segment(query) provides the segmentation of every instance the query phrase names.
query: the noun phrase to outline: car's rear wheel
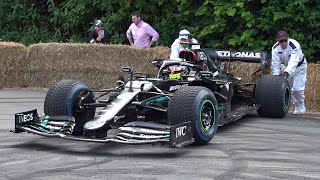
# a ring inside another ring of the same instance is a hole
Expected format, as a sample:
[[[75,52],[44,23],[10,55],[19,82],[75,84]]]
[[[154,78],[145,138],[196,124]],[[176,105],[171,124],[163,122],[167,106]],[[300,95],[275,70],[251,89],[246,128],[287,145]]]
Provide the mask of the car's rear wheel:
[[[168,117],[168,124],[173,125],[179,124],[179,123],[191,121],[193,128],[193,135],[195,139],[195,144],[200,145],[206,144],[210,142],[214,136],[217,130],[219,118],[219,115],[217,109],[217,103],[216,99],[214,95],[208,88],[199,86],[192,86],[190,87],[186,87],[176,91],[173,96],[169,102],[167,113]]]
[[[291,91],[290,85],[286,79],[280,76],[272,76],[268,75],[270,76],[263,76],[257,81],[255,89],[255,93],[256,103],[261,106],[260,107],[257,111],[259,115],[260,116],[264,117],[283,118],[288,112],[290,103]]]
[[[73,133],[76,134],[83,134],[83,125],[89,120],[93,119],[95,114],[95,107],[91,107],[89,108],[82,105],[88,103],[94,102],[94,93],[87,94],[92,89],[88,84],[74,80],[63,80],[54,84],[48,91],[45,98],[44,107],[44,114],[51,116],[60,116],[58,115],[73,116],[75,119],[76,124]]]

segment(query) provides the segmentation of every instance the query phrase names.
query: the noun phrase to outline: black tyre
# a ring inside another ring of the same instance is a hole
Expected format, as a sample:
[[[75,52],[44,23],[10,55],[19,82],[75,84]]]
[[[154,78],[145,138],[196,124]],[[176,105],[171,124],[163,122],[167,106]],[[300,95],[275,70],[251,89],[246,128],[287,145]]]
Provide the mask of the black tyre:
[[[260,107],[257,111],[259,115],[260,116],[264,117],[283,118],[288,113],[290,102],[291,93],[291,89],[289,84],[287,80],[280,76],[272,76],[268,75],[270,76],[263,76],[257,81],[255,89],[255,93],[256,103],[260,105]]]
[[[90,102],[94,102],[94,95],[92,92],[89,96],[85,97],[84,96],[91,88],[87,83],[81,82],[73,80],[62,80],[53,85],[48,91],[45,98],[44,107],[44,112],[46,115],[53,116],[59,115],[72,116],[75,118],[76,124],[74,130],[74,134],[82,134],[83,130],[83,125],[89,120],[93,119],[95,114],[95,107],[87,108],[80,105]]]
[[[214,136],[217,130],[219,118],[219,115],[217,109],[217,103],[216,99],[214,95],[208,88],[199,86],[189,86],[176,91],[170,101],[168,107],[167,111],[168,119],[168,124],[171,125],[179,124],[179,123],[191,121],[193,124],[193,132],[195,140],[195,144],[200,145],[206,144],[210,142]]]

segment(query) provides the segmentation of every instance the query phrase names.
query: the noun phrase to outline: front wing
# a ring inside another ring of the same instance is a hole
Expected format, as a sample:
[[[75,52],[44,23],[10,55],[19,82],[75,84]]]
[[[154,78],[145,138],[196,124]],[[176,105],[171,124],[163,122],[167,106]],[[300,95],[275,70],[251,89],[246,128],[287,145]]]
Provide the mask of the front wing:
[[[73,135],[73,129],[75,125],[75,121],[74,117],[70,116],[39,116],[36,109],[34,110],[28,111],[15,114],[15,128],[14,132],[17,133],[26,132],[48,137],[57,137],[65,139],[81,141],[104,143],[110,142],[114,142],[128,144],[154,144],[158,143],[165,144],[169,144],[169,147],[182,147],[194,143],[192,123],[188,122],[181,123],[173,126],[161,124],[147,122],[137,121],[130,122],[121,127],[118,128],[118,130],[114,136],[110,138],[100,139],[87,138],[84,136],[79,136]]]

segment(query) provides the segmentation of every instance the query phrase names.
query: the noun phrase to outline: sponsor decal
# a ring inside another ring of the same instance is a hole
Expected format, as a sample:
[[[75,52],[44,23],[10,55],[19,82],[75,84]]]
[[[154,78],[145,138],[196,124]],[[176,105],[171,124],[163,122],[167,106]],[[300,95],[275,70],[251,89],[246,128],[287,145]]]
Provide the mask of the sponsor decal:
[[[249,57],[260,58],[261,53],[257,52],[258,53],[250,52],[237,52],[236,55],[236,57]]]
[[[182,84],[184,85],[179,85],[171,86],[169,89],[169,91],[174,91],[188,86],[188,84]]]
[[[149,138],[154,138],[152,139],[159,138],[157,139],[163,138],[167,138],[171,136],[169,135],[157,135],[143,134],[139,134],[140,137]]]
[[[259,58],[261,57],[261,53],[259,52],[236,52],[234,53],[235,57],[250,58]],[[229,51],[216,51],[217,54],[222,57],[231,57],[231,52]]]
[[[185,136],[186,134],[186,132],[187,126],[184,126],[176,128],[176,138],[178,138],[182,136]]]
[[[18,121],[19,119],[19,123],[25,123],[33,120],[34,118],[32,113],[28,113],[30,114],[20,114],[19,117]]]

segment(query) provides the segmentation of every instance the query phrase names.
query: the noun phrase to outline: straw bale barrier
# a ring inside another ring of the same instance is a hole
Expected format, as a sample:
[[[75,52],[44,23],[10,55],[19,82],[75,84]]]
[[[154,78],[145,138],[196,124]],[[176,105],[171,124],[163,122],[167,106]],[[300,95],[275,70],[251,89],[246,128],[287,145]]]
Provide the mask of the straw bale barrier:
[[[41,87],[48,88],[54,83],[62,79],[73,79],[86,82],[94,88],[109,88],[113,87],[117,78],[121,71],[121,66],[131,66],[135,71],[144,72],[148,72],[151,76],[156,74],[157,70],[151,63],[153,59],[165,59],[169,58],[170,52],[170,48],[166,47],[158,47],[147,49],[139,49],[123,45],[104,45],[82,44],[46,43],[35,44],[27,47],[21,44],[1,42],[0,45],[0,88],[9,87]],[[308,79],[305,92],[306,100],[306,105],[309,111],[320,112],[320,80],[319,76],[320,68],[320,64],[309,63],[308,66]],[[231,73],[237,77],[241,77],[246,82],[250,82],[254,81],[262,75],[261,72],[252,77],[252,73],[258,69],[259,64],[253,63],[232,62],[231,67]]]
[[[87,82],[94,88],[107,88],[113,87],[117,78],[121,71],[122,66],[131,66],[135,71],[156,73],[156,68],[152,66],[152,60],[156,58],[167,58],[168,54],[165,49],[161,47],[148,49],[139,49],[128,46],[120,45],[79,44],[73,44],[51,43],[48,44],[37,44],[30,46],[30,53],[28,57],[31,66],[29,80],[29,84],[40,87],[50,87],[53,83],[62,79],[74,79]],[[161,55],[162,51],[167,54]]]
[[[245,63],[237,61],[236,62],[232,62],[230,65],[230,73],[237,77],[241,78],[244,82],[253,82],[259,79],[262,75],[266,74],[270,74],[270,72],[262,72],[260,71],[255,74],[253,74],[255,71],[259,69],[260,65],[259,63]],[[228,66],[227,64],[226,66]]]
[[[308,64],[307,81],[305,92],[305,100],[307,111],[309,111],[320,112],[320,64],[316,64],[310,63]]]
[[[25,80],[28,73],[29,67],[28,68],[27,56],[29,52],[29,49],[22,44],[15,43],[11,42],[0,42],[0,88],[4,88],[4,87],[8,88],[17,87],[24,87],[28,86],[28,84]]]

